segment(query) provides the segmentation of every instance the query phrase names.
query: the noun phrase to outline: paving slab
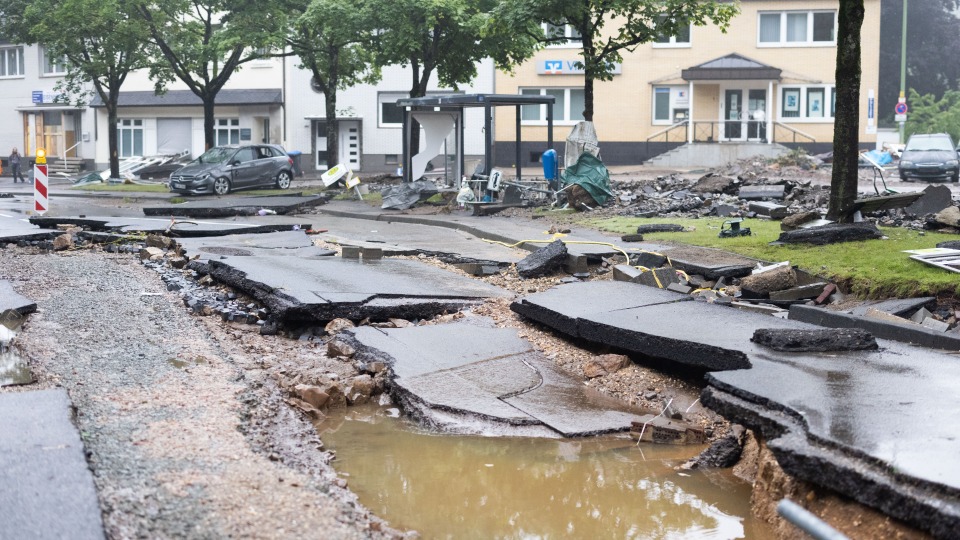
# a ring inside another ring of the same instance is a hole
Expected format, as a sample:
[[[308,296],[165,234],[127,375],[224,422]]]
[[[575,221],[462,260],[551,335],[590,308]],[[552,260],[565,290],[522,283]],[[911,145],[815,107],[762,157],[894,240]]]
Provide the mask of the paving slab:
[[[3,510],[3,517],[0,521],[0,538],[20,539],[45,538],[99,539],[104,537],[101,515],[92,475],[86,462],[79,433],[71,422],[71,405],[65,389],[0,394],[0,487],[0,506]]]
[[[596,393],[590,393],[578,379],[559,370],[555,363],[538,352],[513,329],[488,327],[467,323],[392,329],[361,327],[350,330],[361,354],[385,361],[391,366],[393,383],[402,395],[401,400],[415,410],[421,421],[453,430],[463,430],[475,418],[516,426],[545,426],[550,434],[571,437],[629,430],[632,422],[642,417],[642,411]],[[466,415],[460,422],[451,424],[451,414]]]
[[[358,320],[369,317],[380,320],[395,317],[413,319],[430,317],[447,311],[452,312],[488,299],[507,295],[504,290],[413,260],[386,259],[371,261],[350,260],[337,257],[294,257],[275,255],[254,255],[250,256],[228,256],[208,262],[210,273],[215,279],[245,292],[268,306],[273,315],[283,321],[313,324],[340,317]]]
[[[193,237],[220,236],[241,233],[259,233],[283,231],[298,229],[309,229],[312,225],[281,216],[258,217],[254,223],[235,221],[180,220],[171,228],[171,218],[101,217],[82,217],[74,216],[45,217],[36,216],[30,218],[30,223],[53,230],[60,224],[72,224],[103,232],[128,233],[134,232],[155,233],[165,233],[173,237]]]
[[[960,425],[960,401],[960,364],[954,356],[891,341],[877,340],[881,350],[837,353],[808,353],[760,352],[751,355],[752,369],[709,373],[706,378],[710,385],[703,395],[704,403],[733,421],[761,431],[781,466],[792,476],[832,489],[941,538],[954,538],[960,527]]]
[[[12,309],[22,316],[35,312],[37,309],[37,304],[16,292],[10,282],[5,280],[0,280],[0,314]]]
[[[312,207],[325,204],[329,197],[322,195],[305,196],[294,194],[279,196],[249,197],[235,198],[231,197],[196,200],[178,204],[169,204],[142,208],[145,216],[176,216],[202,218],[213,218],[235,216],[254,216],[261,210],[268,210],[280,215],[291,214]]]

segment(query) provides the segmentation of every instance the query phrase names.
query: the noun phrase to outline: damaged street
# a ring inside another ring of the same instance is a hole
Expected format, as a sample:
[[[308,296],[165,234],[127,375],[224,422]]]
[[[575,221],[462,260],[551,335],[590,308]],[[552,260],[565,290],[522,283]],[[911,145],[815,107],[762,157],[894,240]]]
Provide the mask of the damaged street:
[[[583,215],[516,207],[485,216],[454,208],[453,200],[395,211],[323,192],[320,196],[265,198],[230,196],[178,205],[154,198],[60,197],[61,206],[42,217],[25,215],[23,194],[0,199],[0,310],[3,314],[0,411],[30,410],[32,415],[0,414],[5,484],[28,486],[28,497],[4,493],[13,519],[3,525],[4,536],[31,530],[44,537],[284,537],[389,538],[461,535],[482,523],[484,535],[516,536],[519,529],[547,533],[571,526],[585,537],[631,531],[642,538],[709,530],[721,537],[768,537],[789,527],[775,512],[781,498],[796,500],[851,538],[950,536],[960,524],[956,456],[953,399],[958,390],[956,320],[944,296],[859,300],[842,284],[785,263],[682,243],[689,230],[671,218],[742,219],[744,228],[785,221],[823,205],[818,182],[801,182],[774,194],[741,170],[731,185],[718,173],[614,178],[615,203]],[[885,210],[879,225],[925,226],[954,204],[949,194],[919,214]],[[831,229],[787,228],[850,245],[875,237],[873,224]],[[454,490],[472,519],[451,521],[444,490]],[[627,235],[579,219],[631,219]],[[682,517],[677,525],[651,520],[659,512]],[[610,485],[586,489],[606,469]],[[685,208],[660,205],[685,200]]]

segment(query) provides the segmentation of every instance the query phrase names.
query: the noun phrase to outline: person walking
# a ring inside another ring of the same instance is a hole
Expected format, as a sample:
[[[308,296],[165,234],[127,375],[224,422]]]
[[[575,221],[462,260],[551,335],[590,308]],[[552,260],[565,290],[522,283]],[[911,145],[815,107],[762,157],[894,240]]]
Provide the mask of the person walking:
[[[14,147],[11,154],[9,158],[9,162],[12,173],[14,179],[14,183],[17,183],[18,179],[26,184],[27,180],[23,177],[21,170],[21,157],[16,147]]]

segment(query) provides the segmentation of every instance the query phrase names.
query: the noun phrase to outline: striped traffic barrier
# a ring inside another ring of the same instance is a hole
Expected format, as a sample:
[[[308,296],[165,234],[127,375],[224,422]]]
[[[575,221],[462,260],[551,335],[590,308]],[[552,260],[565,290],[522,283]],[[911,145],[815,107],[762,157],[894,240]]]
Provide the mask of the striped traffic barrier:
[[[45,153],[44,149],[37,149],[36,161],[34,169],[35,212],[41,215],[45,214],[49,208],[47,167]]]

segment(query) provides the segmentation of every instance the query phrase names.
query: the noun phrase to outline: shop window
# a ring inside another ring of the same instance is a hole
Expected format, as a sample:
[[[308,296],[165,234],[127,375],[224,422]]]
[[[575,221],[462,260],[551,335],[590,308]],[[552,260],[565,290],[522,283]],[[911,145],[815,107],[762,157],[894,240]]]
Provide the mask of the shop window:
[[[794,119],[794,121],[830,121],[834,118],[836,109],[835,105],[836,91],[834,85],[806,85],[808,86],[786,87],[782,88],[779,109],[779,116],[783,119]]]

